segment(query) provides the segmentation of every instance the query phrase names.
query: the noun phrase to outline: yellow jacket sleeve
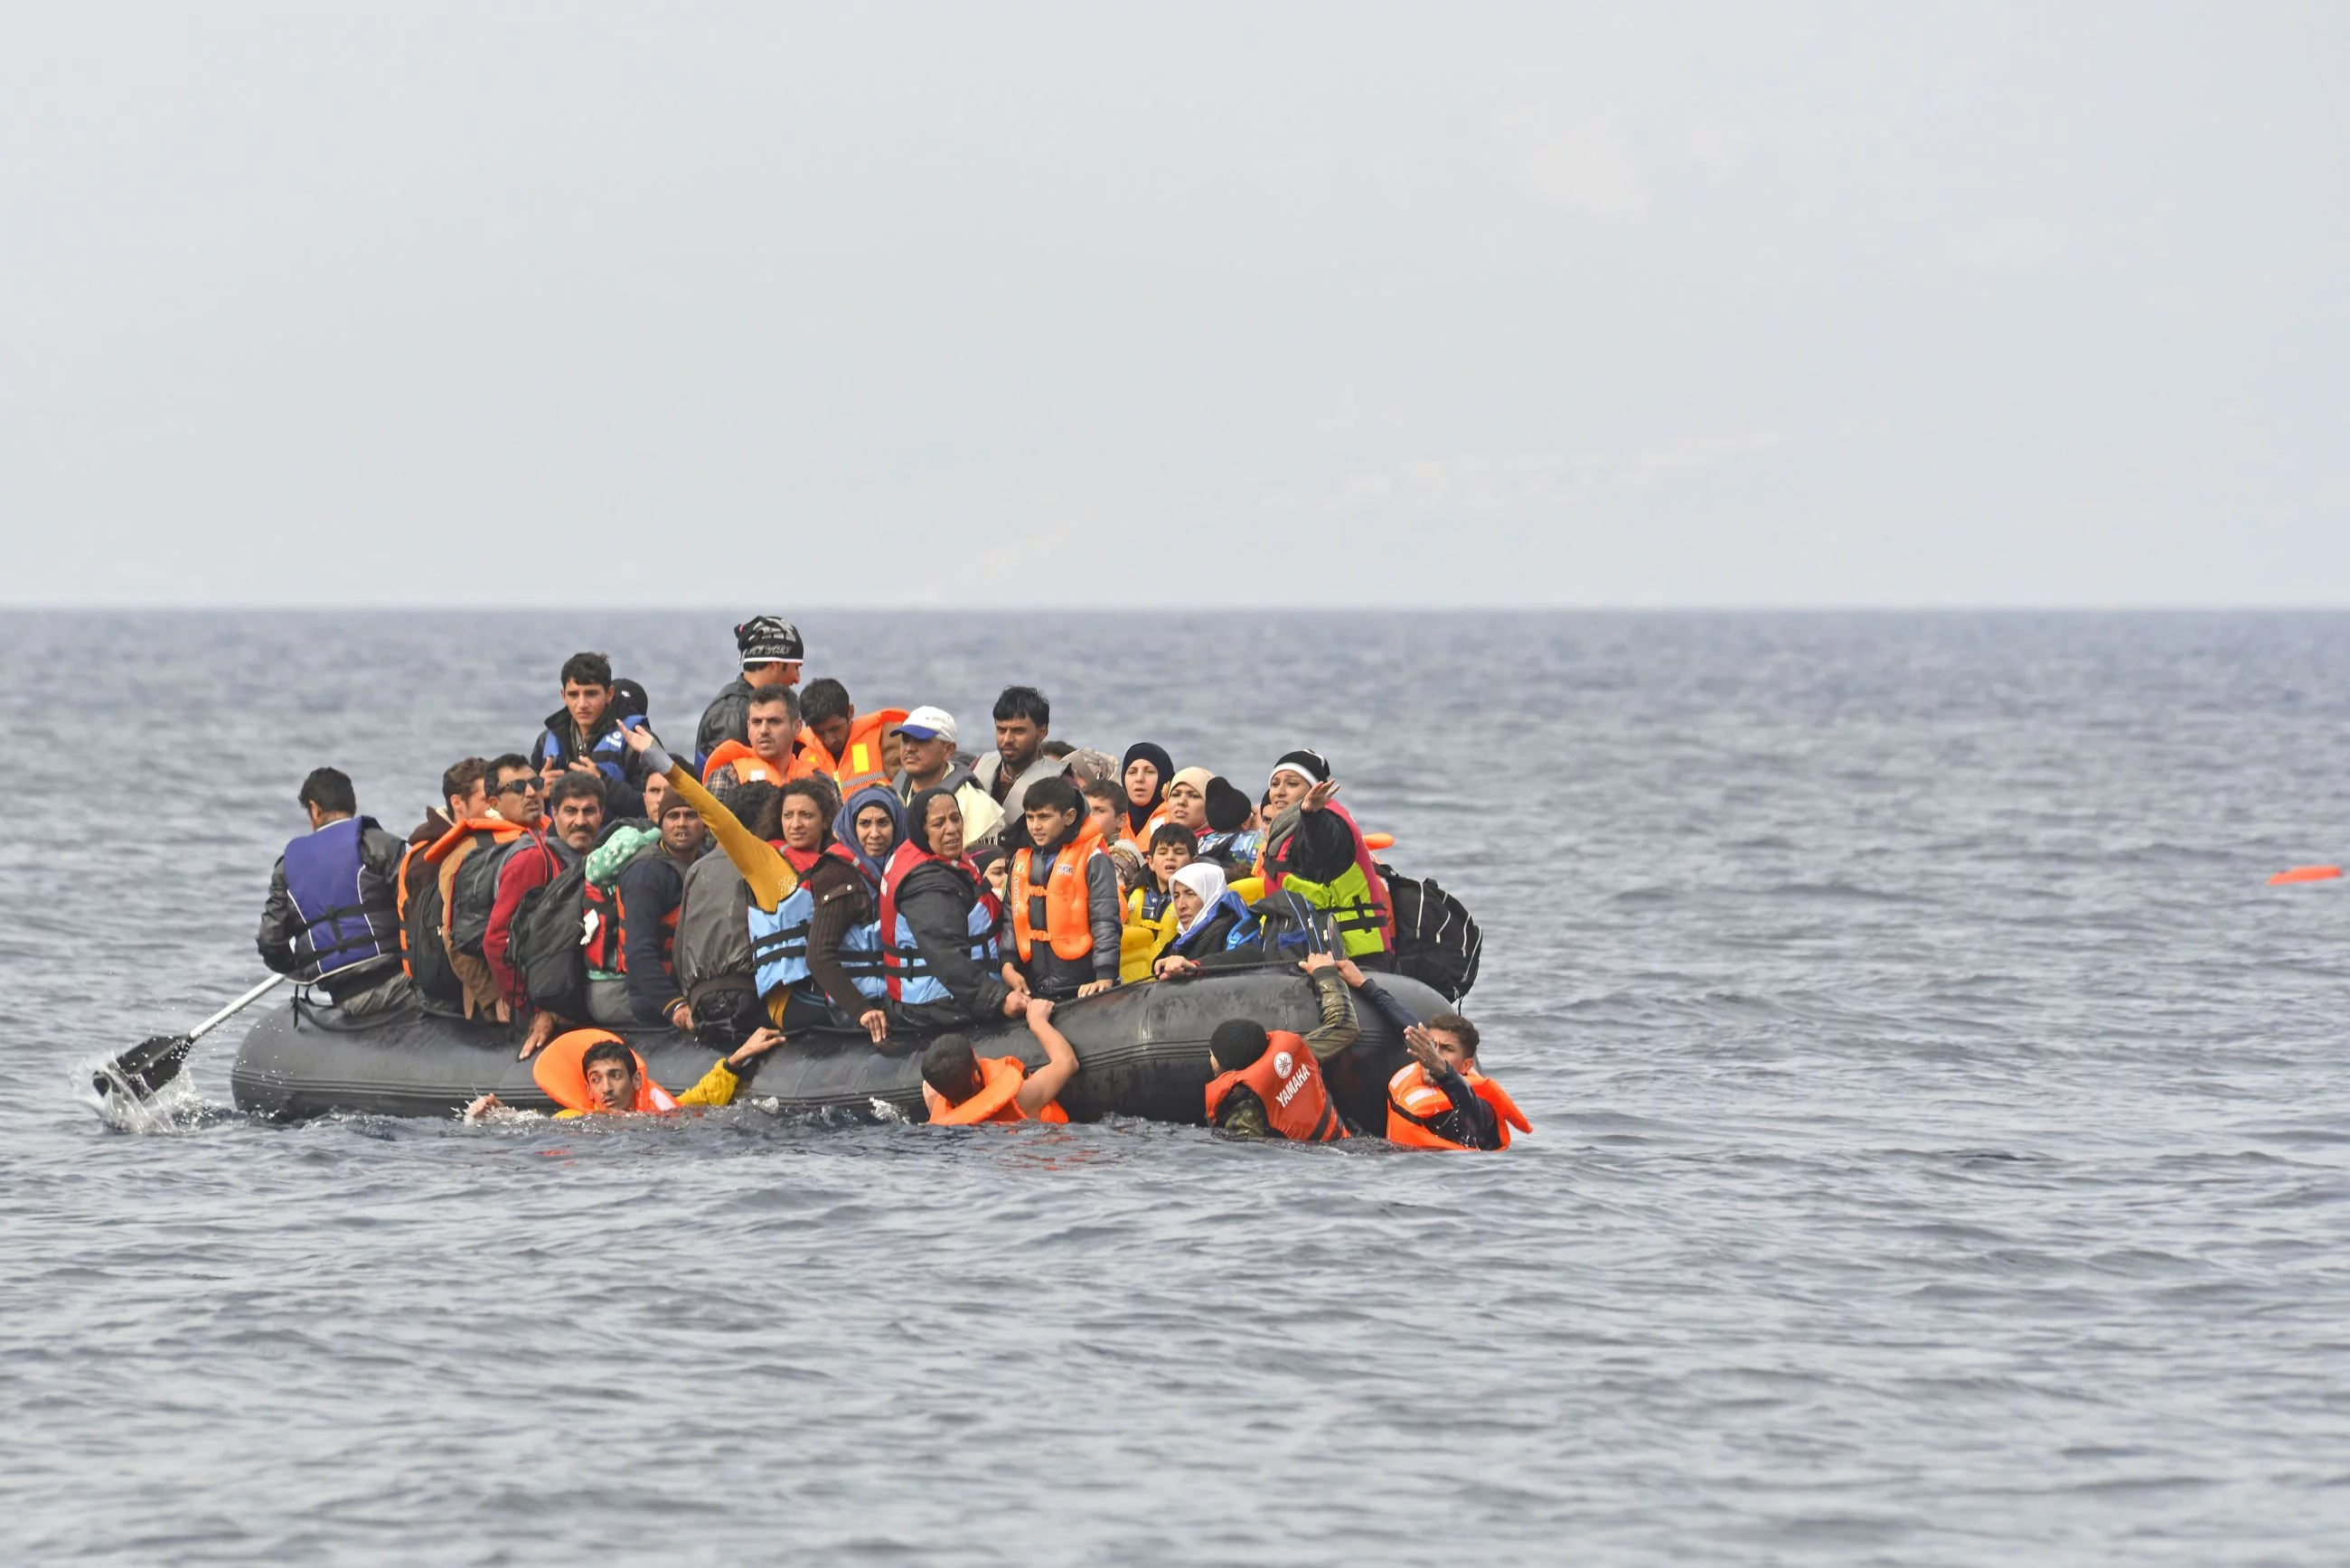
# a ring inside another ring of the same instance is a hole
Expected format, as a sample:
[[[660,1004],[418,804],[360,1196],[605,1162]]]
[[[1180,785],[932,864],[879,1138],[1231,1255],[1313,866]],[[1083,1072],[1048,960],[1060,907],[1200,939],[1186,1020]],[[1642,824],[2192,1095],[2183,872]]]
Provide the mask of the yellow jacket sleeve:
[[[714,1107],[729,1106],[740,1085],[740,1076],[724,1058],[721,1058],[695,1085],[676,1097],[680,1106]]]
[[[665,775],[669,787],[695,807],[721,847],[744,878],[754,902],[760,909],[771,912],[797,888],[797,875],[780,852],[751,832],[694,777],[685,764],[678,763]]]

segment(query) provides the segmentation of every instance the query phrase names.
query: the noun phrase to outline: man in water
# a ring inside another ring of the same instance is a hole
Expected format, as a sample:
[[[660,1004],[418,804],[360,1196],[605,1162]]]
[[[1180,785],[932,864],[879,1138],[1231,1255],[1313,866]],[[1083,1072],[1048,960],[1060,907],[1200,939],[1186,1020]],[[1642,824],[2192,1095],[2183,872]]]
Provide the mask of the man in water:
[[[926,1049],[922,1063],[924,1100],[931,1124],[947,1125],[1035,1120],[1066,1123],[1068,1119],[1056,1097],[1080,1066],[1072,1044],[1050,1022],[1055,1003],[1040,997],[1025,1002],[1026,1023],[1047,1054],[1047,1064],[1032,1073],[1014,1056],[977,1059],[969,1036],[957,1032],[939,1035]]]
[[[1227,1020],[1211,1033],[1210,1066],[1217,1075],[1208,1092],[1207,1118],[1219,1129],[1241,1137],[1282,1137],[1316,1142],[1346,1135],[1322,1083],[1319,1064],[1353,1044],[1360,1036],[1345,972],[1328,953],[1315,953],[1299,966],[1314,981],[1322,1023],[1304,1037],[1271,1033],[1253,1019]]]
[[[579,1031],[595,1038],[579,1055],[584,1103],[556,1111],[556,1118],[632,1113],[669,1114],[680,1108],[724,1106],[732,1103],[754,1060],[784,1041],[781,1032],[764,1027],[729,1055],[715,1064],[693,1087],[672,1099],[644,1073],[638,1054],[617,1036],[602,1031]],[[466,1106],[463,1116],[470,1122],[495,1116],[526,1115],[507,1106],[493,1093],[485,1093]],[[549,1057],[559,1054],[572,1035],[550,1044]]]

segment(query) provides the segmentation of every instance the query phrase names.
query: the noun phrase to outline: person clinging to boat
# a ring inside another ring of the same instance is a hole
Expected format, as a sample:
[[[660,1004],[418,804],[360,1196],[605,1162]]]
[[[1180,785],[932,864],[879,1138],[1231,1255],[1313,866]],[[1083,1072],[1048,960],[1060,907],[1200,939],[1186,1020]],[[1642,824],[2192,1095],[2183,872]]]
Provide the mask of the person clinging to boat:
[[[1046,1052],[1047,1063],[1032,1073],[1014,1056],[978,1058],[969,1036],[957,1031],[942,1034],[931,1041],[922,1058],[923,1096],[931,1122],[939,1126],[1033,1120],[1065,1124],[1069,1119],[1056,1097],[1080,1066],[1073,1046],[1051,1022],[1055,1002],[1044,998],[1028,998],[1024,1008],[1028,1029]]]
[[[673,1097],[652,1078],[641,1057],[617,1034],[596,1029],[571,1031],[552,1040],[532,1064],[535,1082],[558,1105],[557,1118],[620,1114],[671,1114],[681,1109],[723,1107],[733,1103],[759,1058],[784,1041],[780,1031],[765,1027],[712,1065],[691,1088]],[[494,1093],[484,1093],[469,1104],[463,1114],[467,1120],[528,1115],[505,1106]]]

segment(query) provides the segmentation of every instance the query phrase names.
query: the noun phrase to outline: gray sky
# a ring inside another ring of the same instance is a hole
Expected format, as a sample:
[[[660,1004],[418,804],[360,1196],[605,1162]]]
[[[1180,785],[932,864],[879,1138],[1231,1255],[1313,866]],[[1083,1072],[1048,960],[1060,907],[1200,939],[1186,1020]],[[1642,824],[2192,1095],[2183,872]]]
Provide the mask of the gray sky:
[[[1486,603],[1581,605],[2350,604],[2350,31],[2342,6],[2102,5],[1596,6],[1024,6],[51,5],[0,1],[0,603]]]

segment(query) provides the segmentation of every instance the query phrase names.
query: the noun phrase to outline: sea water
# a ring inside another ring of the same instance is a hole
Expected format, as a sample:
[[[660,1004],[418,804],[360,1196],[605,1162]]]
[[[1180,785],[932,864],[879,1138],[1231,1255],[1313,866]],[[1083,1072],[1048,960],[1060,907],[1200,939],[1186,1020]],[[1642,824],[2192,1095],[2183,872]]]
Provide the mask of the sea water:
[[[235,1113],[225,1078],[242,1023],[206,1042],[165,1117],[109,1124],[88,1092],[92,1059],[200,1017],[259,975],[252,932],[303,774],[329,763],[355,778],[364,810],[404,834],[452,758],[529,747],[567,653],[595,647],[651,690],[655,727],[679,745],[731,667],[730,615],[12,615],[0,618],[0,706],[15,808],[0,845],[6,1095],[0,1114],[0,1555],[20,1563],[2337,1563],[2350,1558],[2350,987],[2344,884],[2267,888],[2284,866],[2350,857],[2350,618],[2315,616],[825,615],[785,601],[809,639],[808,675],[838,674],[865,704],[942,703],[979,748],[1001,684],[1044,687],[1056,734],[1114,753],[1146,738],[1254,789],[1281,751],[1319,747],[1399,868],[1439,877],[1484,924],[1484,1058],[1538,1129],[1498,1158],[1253,1145],[1141,1123],[961,1131],[789,1120],[744,1107],[691,1121],[489,1127],[352,1117],[274,1127]]]

